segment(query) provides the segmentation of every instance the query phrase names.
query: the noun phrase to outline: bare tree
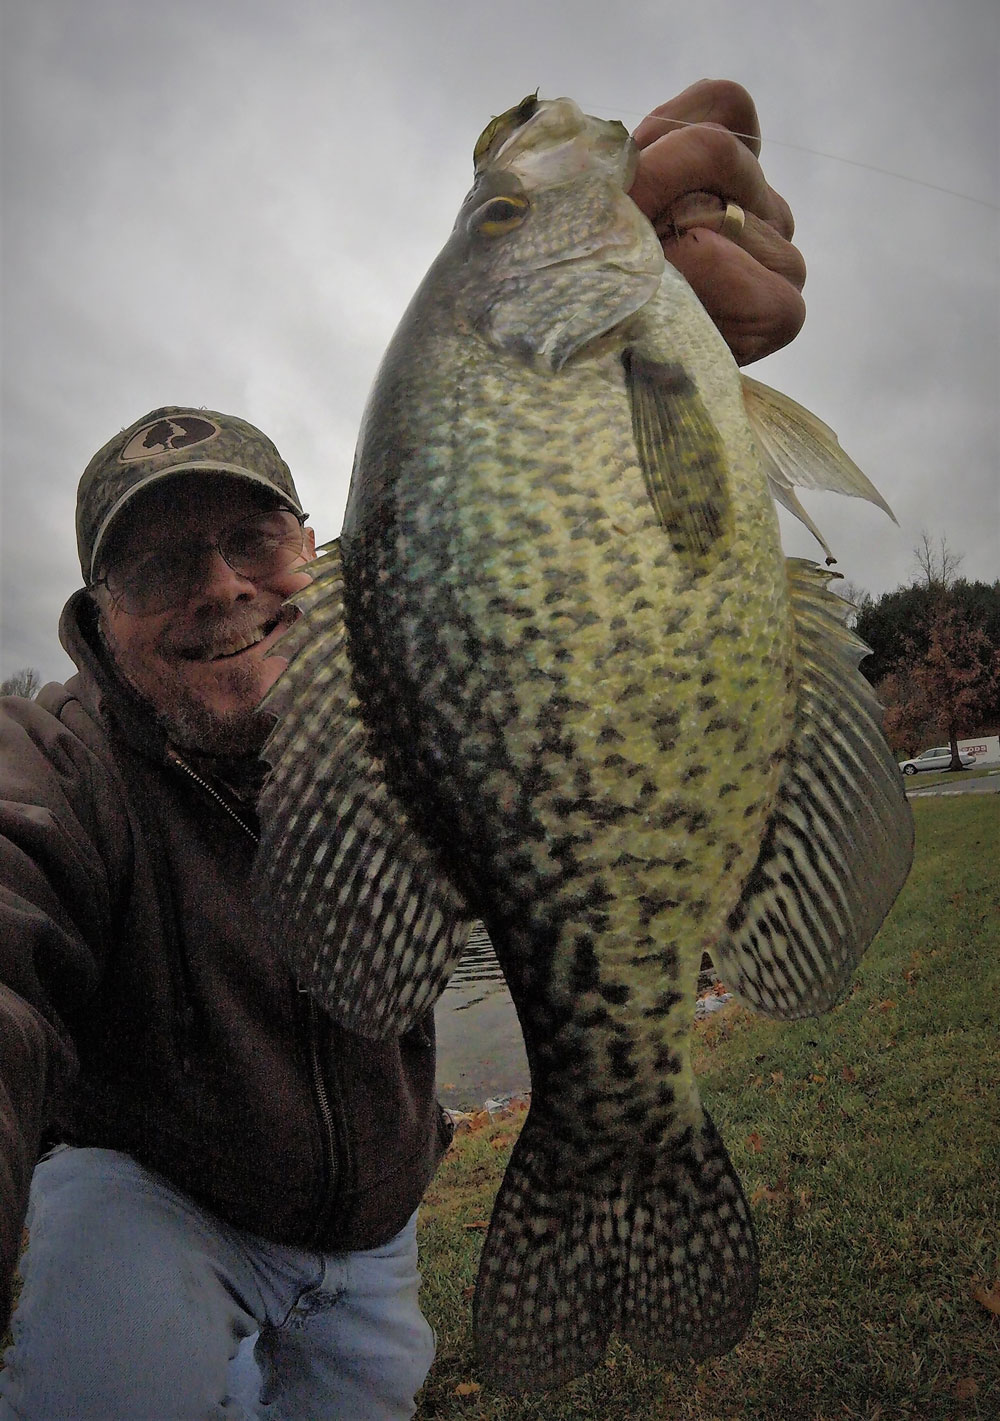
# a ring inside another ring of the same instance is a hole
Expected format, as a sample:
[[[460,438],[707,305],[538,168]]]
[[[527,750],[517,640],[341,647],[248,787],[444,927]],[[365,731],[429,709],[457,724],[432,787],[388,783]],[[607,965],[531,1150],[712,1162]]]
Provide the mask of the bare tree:
[[[859,585],[848,579],[835,579],[830,585],[832,591],[848,604],[849,608],[846,619],[847,626],[853,629],[861,609],[872,601],[871,594]]]
[[[963,557],[949,548],[946,537],[942,534],[938,536],[937,544],[925,528],[920,535],[920,542],[913,550],[914,559],[923,584],[931,588],[948,589],[954,582]]]
[[[13,695],[22,697],[26,699],[32,699],[41,687],[41,679],[38,672],[32,667],[20,669],[0,683],[0,695]]]

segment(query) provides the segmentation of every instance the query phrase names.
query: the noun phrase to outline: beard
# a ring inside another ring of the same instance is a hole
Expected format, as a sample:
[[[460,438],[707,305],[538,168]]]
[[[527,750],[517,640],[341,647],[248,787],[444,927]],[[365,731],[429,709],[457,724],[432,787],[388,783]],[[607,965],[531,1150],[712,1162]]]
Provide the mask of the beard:
[[[275,722],[275,716],[257,707],[220,714],[211,710],[183,685],[172,689],[171,710],[156,712],[157,721],[163,727],[171,743],[178,748],[211,756],[238,757],[259,752]],[[232,672],[233,682],[243,679],[247,692],[254,686],[255,678],[251,670]]]
[[[241,757],[259,752],[277,718],[257,705],[259,671],[253,666],[231,666],[226,669],[226,689],[231,699],[244,704],[229,711],[221,712],[208,706],[188,684],[181,670],[169,664],[150,665],[144,657],[132,655],[127,647],[113,643],[106,633],[101,619],[101,638],[105,648],[121,675],[148,706],[175,748],[210,756]],[[220,644],[235,633],[247,630],[245,620],[237,627],[235,618],[225,626],[213,625],[213,635]]]

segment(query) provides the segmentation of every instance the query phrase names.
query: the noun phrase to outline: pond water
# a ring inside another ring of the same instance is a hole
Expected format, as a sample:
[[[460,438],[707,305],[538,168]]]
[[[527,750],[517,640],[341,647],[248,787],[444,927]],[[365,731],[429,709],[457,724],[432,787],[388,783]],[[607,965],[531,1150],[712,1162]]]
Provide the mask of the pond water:
[[[437,1072],[437,1094],[447,1108],[479,1109],[487,1099],[506,1094],[521,1094],[529,1088],[529,1075],[519,1022],[499,964],[484,928],[478,924],[470,937],[466,950],[435,1010],[438,1053]]]
[[[483,925],[476,924],[461,960],[435,1008],[437,1043],[437,1094],[444,1106],[459,1109],[480,1109],[487,1099],[503,1095],[523,1094],[530,1089],[530,1079],[519,1021],[500,966]],[[706,990],[717,976],[707,953],[702,960],[699,987]]]

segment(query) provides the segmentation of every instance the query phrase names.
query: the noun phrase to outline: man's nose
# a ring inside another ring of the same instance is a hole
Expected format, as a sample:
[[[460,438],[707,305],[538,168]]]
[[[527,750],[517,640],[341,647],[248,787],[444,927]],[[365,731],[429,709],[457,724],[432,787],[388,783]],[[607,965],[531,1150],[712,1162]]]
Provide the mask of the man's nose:
[[[197,594],[198,600],[228,603],[256,597],[257,587],[253,580],[232,568],[217,547],[206,551],[200,586]]]

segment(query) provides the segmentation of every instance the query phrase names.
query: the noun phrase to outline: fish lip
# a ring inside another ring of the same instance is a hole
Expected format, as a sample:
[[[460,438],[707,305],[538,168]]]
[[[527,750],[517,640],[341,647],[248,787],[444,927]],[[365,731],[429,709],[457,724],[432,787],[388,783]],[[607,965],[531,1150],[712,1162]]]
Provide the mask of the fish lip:
[[[546,173],[563,168],[572,176],[582,167],[598,168],[614,178],[626,193],[631,187],[638,167],[639,151],[624,125],[616,120],[605,120],[585,113],[575,101],[565,98],[539,101],[532,115],[510,133],[477,171],[477,177],[488,171],[509,171],[517,174],[529,189]],[[535,137],[539,129],[544,136],[551,129],[551,137],[535,148],[525,136]]]

